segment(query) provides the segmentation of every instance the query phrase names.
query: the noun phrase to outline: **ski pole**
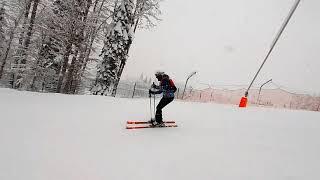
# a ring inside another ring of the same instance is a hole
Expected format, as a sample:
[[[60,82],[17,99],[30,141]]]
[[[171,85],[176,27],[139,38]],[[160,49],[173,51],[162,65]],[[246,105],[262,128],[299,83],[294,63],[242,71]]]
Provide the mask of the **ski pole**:
[[[149,94],[150,106],[150,119],[152,122],[152,103],[151,94]]]
[[[156,115],[156,111],[155,102],[156,101],[155,98],[155,93],[154,95],[154,115]]]

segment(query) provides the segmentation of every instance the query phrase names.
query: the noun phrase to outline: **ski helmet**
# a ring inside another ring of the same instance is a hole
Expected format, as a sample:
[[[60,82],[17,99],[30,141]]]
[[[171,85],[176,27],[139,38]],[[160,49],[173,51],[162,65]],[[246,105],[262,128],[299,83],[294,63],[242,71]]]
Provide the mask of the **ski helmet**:
[[[156,77],[162,77],[165,73],[161,71],[157,71],[155,74]]]

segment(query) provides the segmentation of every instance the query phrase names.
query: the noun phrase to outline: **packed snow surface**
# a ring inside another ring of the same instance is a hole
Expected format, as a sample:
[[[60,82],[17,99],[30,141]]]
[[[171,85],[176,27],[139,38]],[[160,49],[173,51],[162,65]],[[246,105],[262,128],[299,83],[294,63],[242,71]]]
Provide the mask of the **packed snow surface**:
[[[166,120],[175,120],[179,128],[165,128],[130,130],[125,129],[127,120],[149,120],[150,114],[149,99],[130,99],[95,96],[87,96],[52,94],[43,94],[0,89],[0,180],[7,180],[180,180],[313,180],[320,179],[320,112],[297,111],[250,107],[245,109],[241,109],[235,106],[206,103],[198,103],[175,101],[167,106],[164,110],[164,116]]]

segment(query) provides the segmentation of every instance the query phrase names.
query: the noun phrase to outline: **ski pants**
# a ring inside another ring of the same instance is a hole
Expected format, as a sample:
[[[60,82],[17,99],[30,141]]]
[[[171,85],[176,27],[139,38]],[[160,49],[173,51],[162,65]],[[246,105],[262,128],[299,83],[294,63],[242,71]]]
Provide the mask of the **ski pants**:
[[[172,98],[162,98],[156,108],[156,112],[155,119],[157,123],[162,122],[163,118],[162,120],[162,109],[167,105],[174,100],[174,97],[170,97]]]

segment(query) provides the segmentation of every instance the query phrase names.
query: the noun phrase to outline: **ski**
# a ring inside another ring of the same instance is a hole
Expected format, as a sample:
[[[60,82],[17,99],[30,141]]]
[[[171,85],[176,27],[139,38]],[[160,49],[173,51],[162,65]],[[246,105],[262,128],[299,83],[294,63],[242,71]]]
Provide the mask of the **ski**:
[[[164,128],[179,127],[176,125],[171,125],[159,126],[148,125],[144,126],[127,126],[126,129],[136,129],[151,128]]]
[[[127,121],[127,124],[151,124],[151,122],[149,121]],[[164,123],[171,124],[175,123],[175,121],[163,121]]]

